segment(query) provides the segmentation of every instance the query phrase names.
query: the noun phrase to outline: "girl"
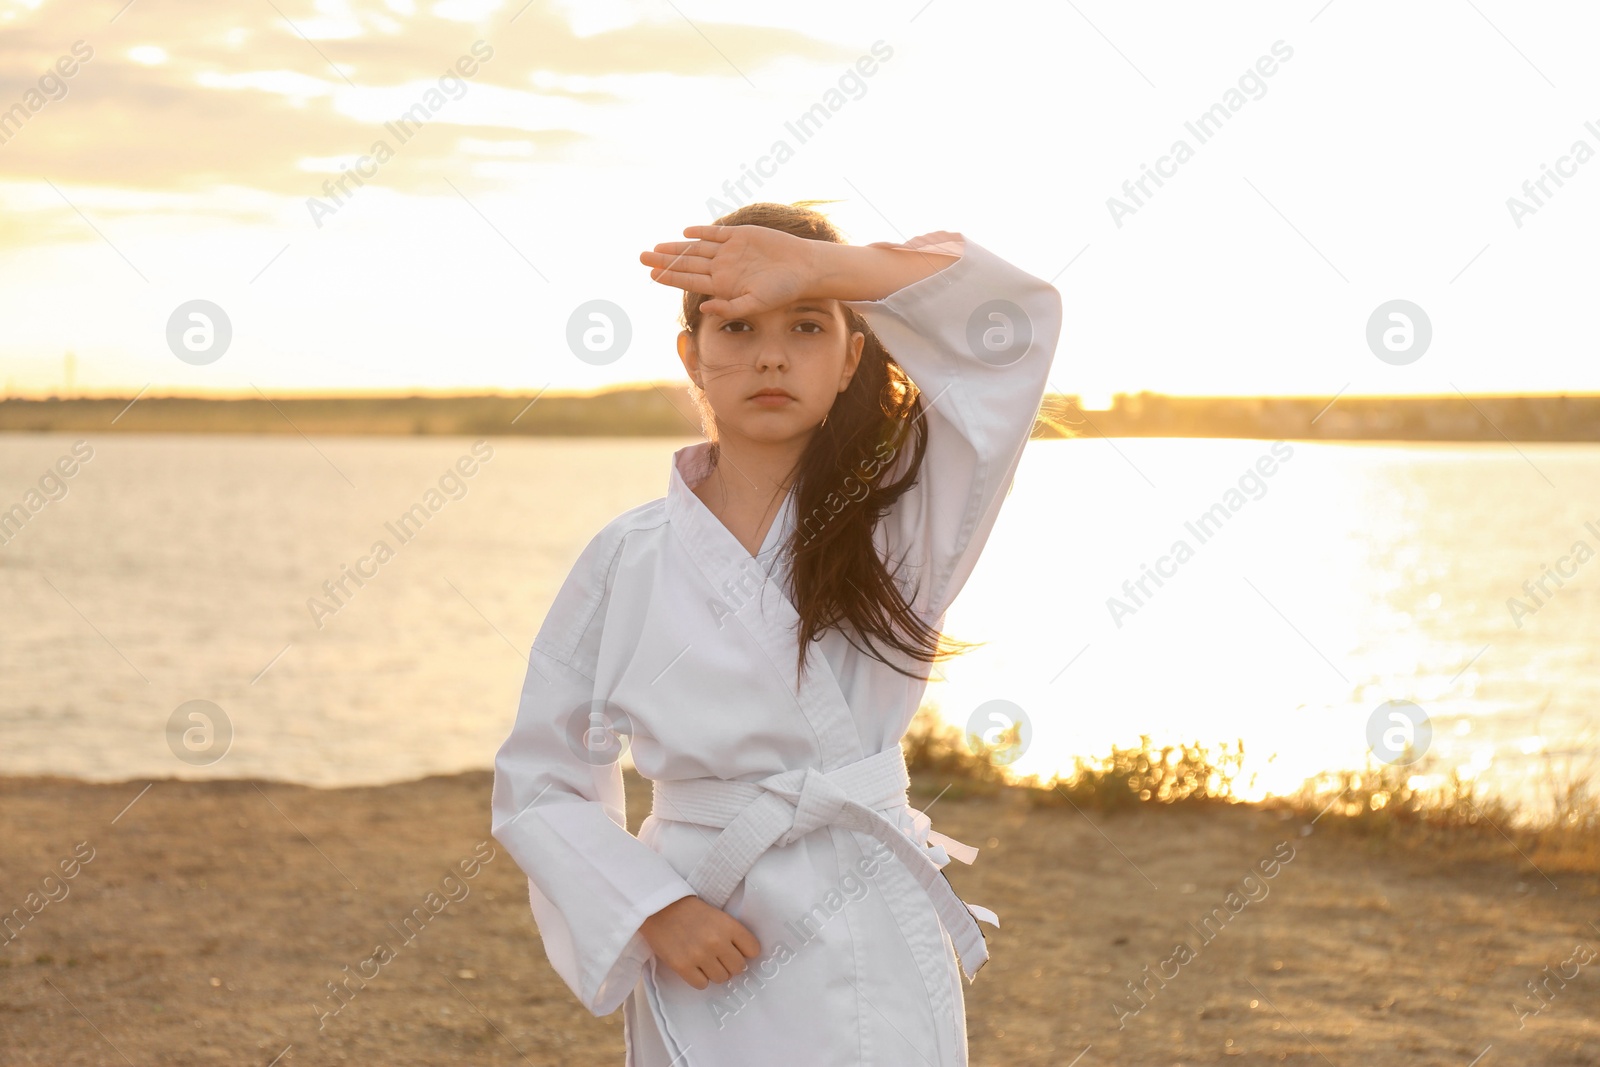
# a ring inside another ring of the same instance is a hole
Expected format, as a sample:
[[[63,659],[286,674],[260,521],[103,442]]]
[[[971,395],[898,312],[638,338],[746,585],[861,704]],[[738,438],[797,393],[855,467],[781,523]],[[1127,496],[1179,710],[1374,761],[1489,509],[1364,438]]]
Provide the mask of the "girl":
[[[551,965],[595,1016],[623,1007],[628,1067],[967,1064],[962,973],[970,980],[988,956],[978,917],[998,927],[993,911],[960,901],[941,870],[953,857],[971,864],[978,850],[933,831],[927,815],[909,806],[901,741],[927,685],[929,665],[951,654],[939,629],[991,531],[1036,418],[1061,325],[1060,293],[953,231],[851,247],[809,203],[749,205],[639,256],[656,281],[685,290],[678,348],[710,439],[674,452],[666,495],[616,517],[584,548],[535,638],[515,723],[495,759],[491,830],[528,876],[531,909]],[[653,809],[635,837],[627,832],[619,756],[626,736],[639,773],[654,783]]]

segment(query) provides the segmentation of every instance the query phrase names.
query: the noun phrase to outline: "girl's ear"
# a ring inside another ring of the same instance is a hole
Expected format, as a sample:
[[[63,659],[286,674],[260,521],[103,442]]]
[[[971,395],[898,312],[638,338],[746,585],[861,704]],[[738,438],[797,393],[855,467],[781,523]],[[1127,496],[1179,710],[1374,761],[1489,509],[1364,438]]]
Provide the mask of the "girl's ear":
[[[841,392],[847,387],[859,365],[860,359],[864,348],[865,334],[858,331],[850,333],[846,349],[846,358],[840,385]]]

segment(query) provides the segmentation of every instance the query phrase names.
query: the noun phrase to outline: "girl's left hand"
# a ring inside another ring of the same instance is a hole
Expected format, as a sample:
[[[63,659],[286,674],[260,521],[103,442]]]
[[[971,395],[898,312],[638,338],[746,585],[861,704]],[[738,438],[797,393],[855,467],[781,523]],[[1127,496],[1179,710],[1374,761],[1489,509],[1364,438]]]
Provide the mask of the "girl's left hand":
[[[685,227],[683,234],[696,240],[656,244],[654,251],[640,253],[640,262],[652,267],[652,279],[691,292],[708,294],[700,310],[724,318],[736,318],[784,306],[804,296],[818,296],[820,252],[826,242],[809,240],[770,227],[755,225]]]

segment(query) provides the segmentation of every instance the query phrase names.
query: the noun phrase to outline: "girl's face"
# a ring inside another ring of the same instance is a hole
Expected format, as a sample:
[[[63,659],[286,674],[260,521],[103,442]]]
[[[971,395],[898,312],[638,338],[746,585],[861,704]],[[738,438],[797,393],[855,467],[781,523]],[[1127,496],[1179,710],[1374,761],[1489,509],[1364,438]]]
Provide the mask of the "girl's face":
[[[850,330],[838,300],[802,297],[790,306],[730,320],[704,312],[695,333],[680,332],[677,349],[690,378],[698,382],[716,416],[719,436],[733,434],[770,445],[809,436],[828,414],[838,394],[846,388],[859,363],[866,335]],[[764,390],[783,390],[791,399],[758,395]]]

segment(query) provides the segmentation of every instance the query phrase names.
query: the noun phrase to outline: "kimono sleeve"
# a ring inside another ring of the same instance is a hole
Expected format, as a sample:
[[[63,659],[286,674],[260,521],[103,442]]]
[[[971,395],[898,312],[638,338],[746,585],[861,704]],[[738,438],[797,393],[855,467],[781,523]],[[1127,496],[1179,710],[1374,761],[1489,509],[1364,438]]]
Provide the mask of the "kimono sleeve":
[[[593,663],[608,598],[607,576],[620,544],[603,533],[585,549],[557,595],[532,646],[514,726],[495,756],[490,830],[528,877],[530,906],[549,962],[585,1007],[598,1017],[612,1013],[632,990],[651,951],[638,928],[645,918],[694,890],[661,855],[627,831],[622,768],[615,758],[583,754],[568,741],[596,709]]]
[[[922,393],[928,443],[918,480],[879,522],[879,534],[892,565],[909,565],[917,579],[913,607],[929,620],[941,618],[973,570],[1009,490],[1043,398],[1062,323],[1061,295],[1052,285],[1021,270],[957,232],[935,231],[902,243],[876,242],[869,247],[920,249],[957,255],[961,258],[877,301],[844,301],[864,317],[886,349]],[[898,477],[912,450],[905,445],[888,477]]]

